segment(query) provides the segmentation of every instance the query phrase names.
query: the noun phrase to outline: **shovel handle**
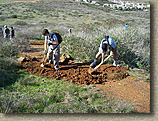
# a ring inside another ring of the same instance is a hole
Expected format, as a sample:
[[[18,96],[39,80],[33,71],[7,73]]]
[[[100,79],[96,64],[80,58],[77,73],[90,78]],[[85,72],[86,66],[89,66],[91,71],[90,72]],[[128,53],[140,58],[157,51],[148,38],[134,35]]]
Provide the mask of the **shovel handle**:
[[[106,58],[105,58],[103,62],[102,62],[93,69],[97,69],[99,67],[113,55],[111,54]]]
[[[43,63],[43,65],[48,52],[48,46],[46,46],[46,52],[44,51]]]

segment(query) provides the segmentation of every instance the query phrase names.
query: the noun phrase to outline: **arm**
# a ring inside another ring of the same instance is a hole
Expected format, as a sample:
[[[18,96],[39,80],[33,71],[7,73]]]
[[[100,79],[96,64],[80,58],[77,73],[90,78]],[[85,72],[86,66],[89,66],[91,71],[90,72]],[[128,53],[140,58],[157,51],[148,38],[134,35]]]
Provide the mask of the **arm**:
[[[3,38],[5,34],[5,28],[3,32]]]
[[[106,38],[103,38],[100,44],[100,48],[102,48],[103,42],[105,39]]]
[[[103,51],[102,53],[102,59],[101,63],[105,62],[104,61],[104,57],[105,55]]]
[[[44,50],[45,54],[47,53],[46,50],[47,52],[48,42],[48,37],[46,35],[45,37]]]
[[[58,45],[58,40],[56,36],[57,35],[53,35],[53,36],[52,40],[53,38],[53,42],[51,42],[55,45]]]

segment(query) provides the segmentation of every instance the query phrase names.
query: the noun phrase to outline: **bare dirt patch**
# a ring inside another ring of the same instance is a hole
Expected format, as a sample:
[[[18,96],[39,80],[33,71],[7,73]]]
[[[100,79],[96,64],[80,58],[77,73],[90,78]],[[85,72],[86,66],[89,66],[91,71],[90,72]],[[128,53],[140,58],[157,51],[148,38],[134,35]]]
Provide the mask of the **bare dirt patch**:
[[[106,82],[113,81],[119,81],[122,79],[127,77],[128,75],[127,71],[126,73],[127,68],[121,67],[114,67],[110,65],[107,64],[102,66],[96,73],[92,74],[90,74],[88,73],[89,65],[85,64],[79,64],[75,63],[75,64],[64,65],[60,65],[60,70],[58,71],[55,70],[53,66],[53,64],[48,65],[44,67],[40,67],[41,62],[33,61],[29,62],[24,62],[23,65],[25,68],[23,69],[31,74],[39,75],[40,76],[44,76],[49,78],[58,79],[58,80],[60,79],[67,80],[72,82],[76,85],[80,85],[85,84],[85,85],[96,84],[105,84]],[[105,71],[102,71],[103,70]]]
[[[95,85],[98,88],[106,92],[107,96],[113,97],[117,99],[122,99],[132,103],[135,104],[135,108],[138,112],[149,113],[150,113],[150,83],[142,81],[136,77],[131,76],[127,73],[127,69],[129,72],[129,69],[125,67],[113,67],[115,66],[109,64],[105,64],[98,68],[96,72],[92,74],[89,74],[88,71],[89,67],[89,63],[74,63],[63,65],[60,64],[60,70],[56,71],[54,68],[53,64],[48,65],[44,67],[40,67],[41,63],[42,63],[43,51],[43,46],[44,42],[30,42],[32,48],[30,52],[23,53],[21,54],[22,56],[26,55],[37,59],[28,60],[22,63],[23,69],[25,71],[31,74],[37,75],[38,76],[42,76],[53,79],[69,81],[79,86]]]

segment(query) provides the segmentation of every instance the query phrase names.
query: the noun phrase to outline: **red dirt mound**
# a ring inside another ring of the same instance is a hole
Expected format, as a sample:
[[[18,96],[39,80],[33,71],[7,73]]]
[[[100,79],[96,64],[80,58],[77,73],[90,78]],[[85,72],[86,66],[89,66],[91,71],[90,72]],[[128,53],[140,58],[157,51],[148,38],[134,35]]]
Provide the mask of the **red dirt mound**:
[[[105,84],[105,82],[114,81],[118,81],[127,77],[130,75],[126,72],[128,69],[124,67],[115,67],[111,65],[106,64],[106,65],[101,66],[94,74],[90,74],[88,73],[89,65],[83,64],[76,64],[64,65],[60,65],[60,71],[56,71],[53,66],[53,64],[50,64],[44,67],[40,67],[40,65],[41,63],[37,61],[32,61],[30,62],[24,62],[23,65],[25,68],[24,70],[30,73],[30,74],[34,74],[40,76],[44,76],[53,79],[61,79],[70,81],[77,85],[86,84],[86,85],[93,84]]]
[[[32,41],[28,43],[31,45],[44,45],[44,41]]]

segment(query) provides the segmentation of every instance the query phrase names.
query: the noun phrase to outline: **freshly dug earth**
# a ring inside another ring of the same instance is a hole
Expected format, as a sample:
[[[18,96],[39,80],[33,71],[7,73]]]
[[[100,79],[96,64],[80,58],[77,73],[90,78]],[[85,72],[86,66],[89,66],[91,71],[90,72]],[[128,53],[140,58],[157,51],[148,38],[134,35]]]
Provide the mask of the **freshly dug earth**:
[[[42,63],[43,51],[43,42],[31,42],[30,44],[32,48],[32,52],[23,53],[20,55],[24,56],[29,56],[30,60],[28,59],[24,59],[28,61],[25,61],[21,63],[23,70],[31,74],[37,75],[38,76],[42,76],[53,79],[61,80],[70,81],[76,85],[81,86],[93,85],[102,90],[105,91],[108,97],[112,97],[116,99],[122,99],[135,105],[134,107],[138,112],[149,113],[150,113],[150,83],[142,81],[136,77],[134,77],[130,76],[127,72],[127,70],[130,71],[128,68],[124,67],[115,67],[109,64],[104,64],[99,67],[96,72],[92,73],[93,74],[88,73],[89,68],[89,64],[85,63],[70,63],[72,64],[67,63],[66,65],[59,65],[60,69],[60,70],[56,71],[54,68],[53,64],[46,65],[45,67],[40,67],[41,63]]]
[[[74,83],[75,85],[79,85],[86,84],[84,85],[95,84],[105,84],[106,82],[113,81],[119,81],[128,76],[130,75],[126,72],[127,68],[123,67],[114,67],[110,65],[107,64],[102,66],[102,67],[98,69],[98,71],[92,74],[90,74],[88,73],[89,65],[81,64],[62,65],[58,66],[60,67],[60,70],[58,71],[55,70],[53,66],[53,64],[46,65],[45,67],[40,67],[41,62],[36,61],[33,61],[29,62],[24,62],[23,64],[24,70],[30,73],[30,74],[34,74],[40,76],[44,76],[53,79],[61,80],[61,79],[70,81]]]

